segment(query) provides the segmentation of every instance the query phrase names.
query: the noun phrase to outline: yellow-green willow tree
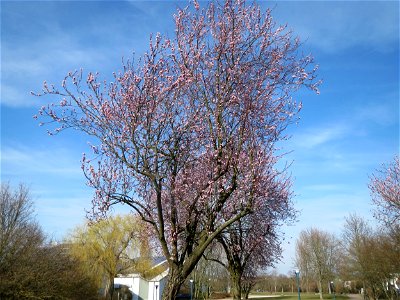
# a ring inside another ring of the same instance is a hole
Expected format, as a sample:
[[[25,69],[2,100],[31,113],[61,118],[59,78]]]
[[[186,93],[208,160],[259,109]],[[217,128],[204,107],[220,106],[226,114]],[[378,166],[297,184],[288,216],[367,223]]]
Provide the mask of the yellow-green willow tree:
[[[82,262],[82,267],[87,272],[96,275],[99,286],[104,287],[104,296],[108,299],[112,299],[113,289],[113,279],[120,273],[127,271],[144,272],[150,265],[150,251],[147,249],[148,243],[143,233],[145,224],[140,219],[130,215],[118,215],[104,219],[101,219],[96,222],[77,227],[68,239],[70,247],[71,254]]]

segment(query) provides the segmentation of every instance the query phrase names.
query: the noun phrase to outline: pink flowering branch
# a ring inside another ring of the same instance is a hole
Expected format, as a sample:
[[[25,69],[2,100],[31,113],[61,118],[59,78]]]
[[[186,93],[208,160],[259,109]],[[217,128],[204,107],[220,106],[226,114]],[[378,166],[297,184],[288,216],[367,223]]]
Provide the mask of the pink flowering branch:
[[[399,226],[400,222],[400,165],[399,156],[396,156],[390,164],[385,165],[372,176],[369,185],[373,203],[375,206],[375,216],[377,219],[382,221],[390,226]]]
[[[275,143],[286,138],[282,133],[295,119],[302,105],[291,98],[297,90],[304,87],[316,91],[320,82],[316,80],[316,68],[311,57],[299,54],[299,42],[286,27],[276,26],[269,11],[263,13],[256,4],[248,5],[243,1],[226,1],[201,8],[197,1],[193,2],[194,9],[180,9],[175,16],[175,37],[166,39],[160,33],[150,37],[148,52],[136,63],[126,62],[121,72],[115,73],[113,82],[102,81],[98,73],[89,73],[85,78],[82,71],[68,73],[59,87],[45,83],[40,96],[54,96],[59,101],[42,107],[37,118],[44,119],[50,134],[56,134],[70,128],[86,133],[91,139],[92,154],[85,154],[82,159],[82,168],[88,183],[94,190],[92,217],[96,218],[105,215],[112,204],[122,203],[129,206],[153,227],[170,267],[170,279],[165,298],[174,298],[179,287],[192,270],[209,244],[223,231],[245,216],[267,208],[279,218],[279,209],[288,200],[290,180],[281,176],[273,168],[280,157],[276,154]]]

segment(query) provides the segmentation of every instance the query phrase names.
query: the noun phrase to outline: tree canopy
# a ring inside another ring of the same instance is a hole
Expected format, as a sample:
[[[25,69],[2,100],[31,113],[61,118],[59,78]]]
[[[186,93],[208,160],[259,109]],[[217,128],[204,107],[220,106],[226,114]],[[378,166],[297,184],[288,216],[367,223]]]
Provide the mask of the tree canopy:
[[[269,10],[264,13],[256,3],[249,5],[244,1],[225,0],[217,3],[209,3],[202,9],[196,0],[190,8],[178,9],[175,19],[175,35],[171,38],[158,34],[151,36],[148,51],[136,62],[127,62],[111,83],[104,82],[94,73],[71,72],[64,79],[60,88],[45,82],[42,95],[52,95],[60,98],[59,102],[43,106],[39,113],[49,123],[56,123],[59,127],[48,130],[50,134],[58,133],[68,128],[73,128],[86,133],[98,143],[93,145],[94,155],[83,155],[82,168],[90,186],[96,190],[93,202],[95,216],[104,215],[112,204],[121,203],[128,205],[153,227],[169,265],[170,275],[164,298],[173,299],[209,244],[226,228],[241,218],[267,204],[271,198],[271,188],[283,179],[275,166],[280,157],[276,153],[276,142],[285,139],[284,131],[301,108],[301,103],[293,100],[292,96],[301,86],[317,91],[316,70],[312,57],[299,54],[299,42],[285,26],[276,26]],[[288,189],[281,189],[281,195],[274,195],[274,201],[286,201]]]

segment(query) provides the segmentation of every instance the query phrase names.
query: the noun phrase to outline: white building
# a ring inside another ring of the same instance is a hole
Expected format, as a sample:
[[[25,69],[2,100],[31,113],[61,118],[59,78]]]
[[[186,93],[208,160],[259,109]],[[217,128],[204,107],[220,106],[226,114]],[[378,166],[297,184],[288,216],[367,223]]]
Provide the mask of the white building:
[[[161,272],[152,278],[144,278],[139,274],[135,273],[131,274],[121,275],[119,274],[114,280],[114,286],[115,290],[114,294],[117,294],[117,300],[160,300],[164,288],[167,280],[168,270],[166,266],[166,260],[164,260],[153,266],[152,269],[159,268]],[[131,299],[125,294],[122,293],[122,287],[128,288],[131,293]],[[163,269],[162,266],[165,266]]]

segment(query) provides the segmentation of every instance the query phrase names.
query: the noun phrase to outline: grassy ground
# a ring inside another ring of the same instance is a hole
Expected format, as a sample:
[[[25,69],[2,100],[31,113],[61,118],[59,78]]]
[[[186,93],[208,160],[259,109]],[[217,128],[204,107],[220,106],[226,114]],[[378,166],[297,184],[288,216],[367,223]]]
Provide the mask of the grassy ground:
[[[257,294],[257,299],[258,300],[273,300],[277,299],[282,300],[298,300],[298,296],[297,294],[277,295],[266,295],[266,297],[262,297],[262,294]],[[319,300],[319,294],[309,293],[301,293],[301,300]],[[346,295],[335,295],[336,300],[347,300],[350,298]],[[334,295],[324,294],[323,296],[324,300],[334,300]]]

